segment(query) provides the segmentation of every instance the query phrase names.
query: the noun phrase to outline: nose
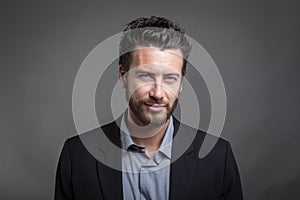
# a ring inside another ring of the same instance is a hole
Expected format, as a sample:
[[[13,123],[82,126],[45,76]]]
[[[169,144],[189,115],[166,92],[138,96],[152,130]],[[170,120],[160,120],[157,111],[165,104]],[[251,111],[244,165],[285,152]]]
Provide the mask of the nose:
[[[151,91],[150,92],[150,96],[158,100],[164,99],[163,98],[164,94],[164,90],[162,84],[160,83],[155,83],[155,84]]]

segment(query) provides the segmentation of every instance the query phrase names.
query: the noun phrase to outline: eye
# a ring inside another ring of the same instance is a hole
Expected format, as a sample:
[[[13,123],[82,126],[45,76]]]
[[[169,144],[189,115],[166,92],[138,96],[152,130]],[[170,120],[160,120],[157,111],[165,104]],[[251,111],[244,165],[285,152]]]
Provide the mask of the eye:
[[[140,74],[139,77],[144,78],[150,77],[149,74]]]
[[[166,82],[171,84],[172,83],[176,83],[178,79],[176,76],[166,76],[164,79]]]
[[[138,75],[138,78],[143,81],[152,81],[153,79],[153,78],[150,74],[146,73],[142,73]]]

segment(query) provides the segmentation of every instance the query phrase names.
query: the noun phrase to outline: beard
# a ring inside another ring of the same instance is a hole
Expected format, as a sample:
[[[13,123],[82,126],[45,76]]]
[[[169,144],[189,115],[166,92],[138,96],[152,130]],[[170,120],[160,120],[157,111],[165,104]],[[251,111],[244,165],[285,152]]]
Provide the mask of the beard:
[[[130,98],[127,91],[127,99],[129,98],[129,102],[129,107],[133,114],[135,119],[138,120],[137,124],[141,126],[148,126],[159,127],[166,123],[174,111],[176,107],[178,102],[178,98],[176,98],[172,105],[168,102],[151,97],[148,99],[143,99],[139,100],[134,97],[134,93]],[[165,105],[164,110],[159,112],[154,112],[150,111],[147,105],[148,104],[160,104]]]

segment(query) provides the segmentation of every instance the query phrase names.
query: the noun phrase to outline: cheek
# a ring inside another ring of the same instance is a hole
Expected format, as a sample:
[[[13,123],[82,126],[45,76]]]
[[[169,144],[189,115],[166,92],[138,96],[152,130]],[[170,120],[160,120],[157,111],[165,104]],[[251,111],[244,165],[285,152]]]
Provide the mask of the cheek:
[[[134,86],[130,88],[130,91],[132,95],[136,98],[145,98],[149,95],[150,87],[145,86],[141,86],[137,87]]]
[[[176,101],[177,97],[176,95],[172,94],[171,93],[171,97],[170,95],[168,99],[170,104],[172,104]]]
[[[169,86],[164,88],[166,89],[164,90],[166,95],[169,100],[173,100],[179,98],[180,88],[181,87],[175,86],[171,87]]]

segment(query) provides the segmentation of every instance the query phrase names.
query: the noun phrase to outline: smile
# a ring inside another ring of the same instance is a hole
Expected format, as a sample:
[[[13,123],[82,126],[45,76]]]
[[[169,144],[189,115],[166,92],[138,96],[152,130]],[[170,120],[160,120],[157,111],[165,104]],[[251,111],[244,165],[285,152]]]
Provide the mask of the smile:
[[[145,104],[149,109],[150,111],[155,112],[159,112],[163,110],[166,106],[165,104],[153,104],[145,103]]]

